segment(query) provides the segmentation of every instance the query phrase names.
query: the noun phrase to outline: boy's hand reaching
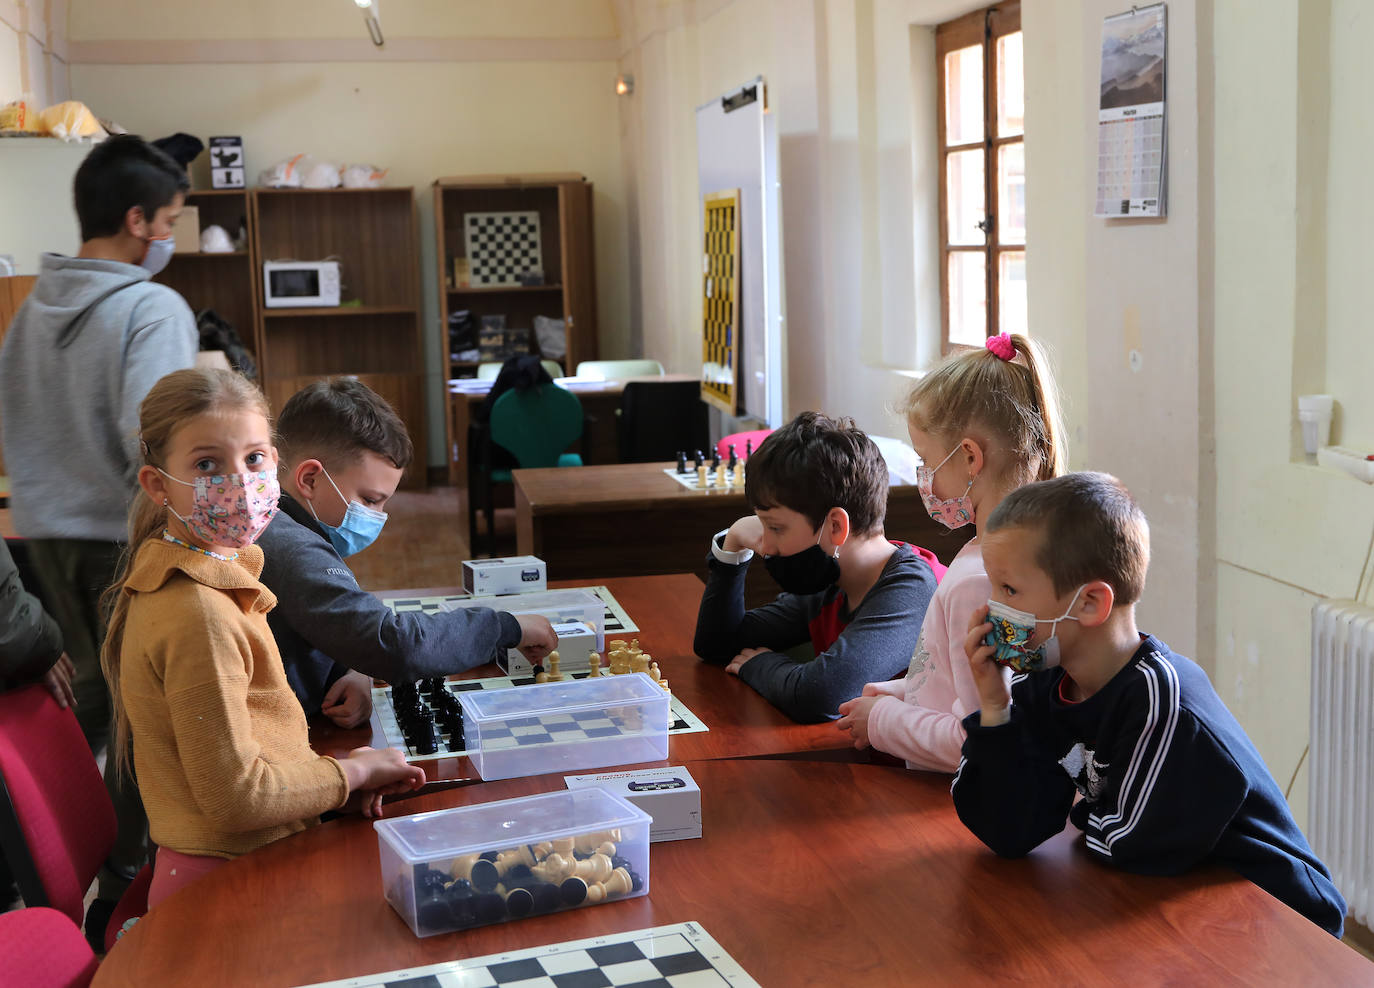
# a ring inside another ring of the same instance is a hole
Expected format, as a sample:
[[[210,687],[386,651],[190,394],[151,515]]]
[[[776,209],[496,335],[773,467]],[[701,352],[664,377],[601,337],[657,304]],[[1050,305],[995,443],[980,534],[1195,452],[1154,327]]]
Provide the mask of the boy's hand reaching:
[[[984,727],[998,726],[1010,720],[1011,695],[1000,666],[993,661],[994,648],[984,642],[985,636],[994,629],[987,619],[989,610],[987,605],[982,605],[971,617],[968,634],[965,641],[965,650],[981,700],[980,723]]]
[[[536,664],[558,647],[558,638],[550,621],[542,615],[530,614],[519,614],[514,616],[520,625],[522,634],[518,649],[532,664]]]
[[[381,817],[382,796],[418,789],[425,783],[425,773],[419,766],[408,764],[400,750],[392,748],[378,750],[368,747],[359,747],[339,762],[344,771],[350,789],[350,799],[346,807],[356,806],[366,817]]]
[[[845,702],[838,707],[838,712],[843,716],[835,723],[839,729],[850,731],[855,749],[869,748],[868,721],[873,707],[879,700],[875,690],[874,694],[870,694],[866,685],[864,695]]]
[[[736,552],[746,548],[759,554],[764,532],[762,521],[754,514],[743,516],[732,524],[725,536],[722,547],[725,551]]]
[[[372,678],[356,671],[349,671],[332,685],[322,701],[322,713],[337,726],[347,729],[354,728],[367,721],[372,711]]]

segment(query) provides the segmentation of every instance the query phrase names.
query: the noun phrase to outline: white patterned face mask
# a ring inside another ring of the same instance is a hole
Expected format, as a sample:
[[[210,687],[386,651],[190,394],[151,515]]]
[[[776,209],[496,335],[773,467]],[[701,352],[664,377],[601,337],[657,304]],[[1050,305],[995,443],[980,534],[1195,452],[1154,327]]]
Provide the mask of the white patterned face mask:
[[[957,453],[960,447],[956,446],[934,469],[924,465],[917,468],[917,486],[924,505],[931,518],[951,530],[962,527],[974,521],[974,507],[969,496],[974,479],[971,475],[965,493],[958,498],[945,499],[939,498],[933,491],[934,474]]]

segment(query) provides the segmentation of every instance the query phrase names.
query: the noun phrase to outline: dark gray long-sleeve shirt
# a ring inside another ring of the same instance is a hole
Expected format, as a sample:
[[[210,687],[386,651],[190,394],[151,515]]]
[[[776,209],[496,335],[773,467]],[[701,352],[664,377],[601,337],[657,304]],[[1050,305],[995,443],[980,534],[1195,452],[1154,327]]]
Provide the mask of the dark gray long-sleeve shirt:
[[[350,668],[393,683],[460,672],[491,662],[501,649],[517,646],[522,635],[515,616],[479,606],[438,613],[395,613],[362,588],[307,509],[283,492],[278,513],[258,540],[266,559],[260,580],[277,598],[277,605],[267,616],[291,684],[308,716],[319,712],[322,699],[332,683]]]
[[[0,539],[0,690],[42,677],[63,653],[63,639],[57,624],[44,610],[38,599],[26,591],[19,577],[17,566],[6,544]]]
[[[702,660],[719,665],[728,664],[743,648],[764,647],[771,651],[756,655],[742,666],[739,677],[794,720],[809,723],[838,718],[838,705],[860,694],[865,683],[890,679],[907,671],[928,605],[937,583],[929,564],[905,545],[898,545],[878,579],[853,613],[836,585],[815,595],[780,594],[771,604],[745,611],[744,588],[749,562],[731,566],[708,553],[708,577],[699,610],[693,649]],[[838,638],[811,661],[798,662],[781,652],[812,640],[811,624],[830,608],[843,628]]]

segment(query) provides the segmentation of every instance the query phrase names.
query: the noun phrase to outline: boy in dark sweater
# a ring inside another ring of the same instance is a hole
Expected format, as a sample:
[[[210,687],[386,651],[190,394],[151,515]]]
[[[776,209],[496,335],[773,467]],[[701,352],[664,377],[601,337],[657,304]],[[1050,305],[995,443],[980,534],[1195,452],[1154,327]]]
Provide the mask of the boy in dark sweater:
[[[394,493],[414,452],[403,423],[384,399],[356,379],[338,378],[312,383],[287,401],[276,423],[280,453],[280,510],[258,540],[266,559],[260,580],[277,596],[277,605],[267,616],[292,687],[308,716],[321,711],[341,727],[355,727],[370,716],[372,676],[393,683],[460,672],[491,662],[501,648],[519,647],[535,662],[557,646],[557,638],[548,619],[475,607],[434,614],[393,612],[360,586],[342,558],[365,549],[380,533],[387,516],[381,511]]]
[[[1334,935],[1341,936],[1346,903],[1296,825],[1280,790],[1255,748],[1197,665],[1135,628],[1134,605],[1143,590],[1149,555],[1148,524],[1128,492],[1115,478],[1099,473],[1077,473],[1022,487],[1007,497],[991,515],[983,542],[983,562],[993,586],[993,599],[973,616],[965,646],[983,706],[963,721],[968,735],[952,790],[959,817],[989,847],[1002,856],[1022,856],[1064,828],[1066,818],[1083,830],[1090,853],[1126,871],[1174,875],[1204,861],[1228,866]],[[1018,669],[1009,691],[999,673],[999,664]]]
[[[937,560],[929,552],[886,540],[883,530],[889,482],[887,466],[875,444],[848,419],[833,420],[814,412],[806,412],[768,436],[748,461],[745,491],[753,512],[712,538],[707,583],[699,610],[693,650],[703,661],[725,666],[797,722],[817,722],[838,717],[838,705],[860,693],[865,683],[893,678],[907,670],[936,581]],[[746,612],[743,593],[749,563],[756,552],[784,592],[772,603]],[[799,662],[782,651],[810,642],[816,658]]]

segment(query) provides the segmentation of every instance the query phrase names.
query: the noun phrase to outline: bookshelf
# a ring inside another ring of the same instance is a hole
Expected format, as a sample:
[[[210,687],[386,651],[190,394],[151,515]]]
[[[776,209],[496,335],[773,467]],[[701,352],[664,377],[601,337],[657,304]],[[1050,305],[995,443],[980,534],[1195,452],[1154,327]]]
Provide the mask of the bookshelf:
[[[548,175],[488,175],[439,179],[433,185],[440,323],[440,366],[448,369],[445,378],[474,377],[479,360],[457,360],[451,348],[448,330],[450,313],[471,310],[479,323],[482,315],[504,315],[506,328],[530,328],[531,352],[540,353],[532,325],[535,316],[564,319],[567,333],[566,355],[554,357],[570,375],[579,362],[597,357],[597,313],[591,183],[575,173]],[[539,214],[541,260],[545,284],[529,286],[476,286],[455,284],[454,260],[466,258],[465,217],[470,212],[528,212]],[[466,484],[456,460],[457,442],[451,433],[454,419],[450,405],[464,396],[451,395],[446,386],[444,415],[451,484]]]
[[[417,226],[413,188],[308,190],[296,189],[256,189],[251,196],[258,348],[261,382],[274,410],[295,392],[313,380],[332,375],[354,375],[390,402],[407,426],[416,454],[401,483],[405,488],[426,486],[426,431]],[[265,309],[260,286],[262,263],[280,259],[311,260],[338,259],[342,284],[340,307]]]

